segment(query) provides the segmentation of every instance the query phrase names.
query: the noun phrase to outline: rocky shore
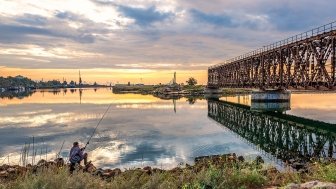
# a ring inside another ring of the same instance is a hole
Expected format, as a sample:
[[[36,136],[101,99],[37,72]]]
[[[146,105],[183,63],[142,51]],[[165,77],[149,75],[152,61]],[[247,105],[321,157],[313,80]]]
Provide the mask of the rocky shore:
[[[120,168],[110,169],[106,169],[96,168],[91,162],[85,166],[78,165],[73,175],[70,175],[68,166],[61,157],[52,161],[41,160],[35,165],[20,166],[16,165],[4,165],[0,166],[0,189],[5,188],[18,188],[12,186],[22,186],[21,182],[28,182],[32,179],[38,180],[48,185],[48,182],[73,182],[71,178],[75,178],[80,180],[85,178],[95,180],[96,185],[81,186],[77,188],[101,188],[97,185],[107,188],[129,188],[121,186],[128,186],[134,188],[147,188],[148,184],[153,182],[154,178],[156,188],[166,188],[161,186],[171,186],[167,188],[266,188],[287,188],[291,189],[304,188],[336,188],[335,181],[336,183],[336,163],[331,163],[330,165],[318,164],[310,164],[305,172],[295,172],[291,171],[281,172],[272,167],[268,167],[264,165],[264,161],[259,155],[255,160],[247,162],[243,156],[238,156],[234,154],[230,154],[196,157],[194,165],[184,164],[176,167],[170,170],[165,170],[147,166],[143,168],[126,169],[122,171]],[[51,185],[47,188],[56,188]],[[55,175],[54,179],[48,178]],[[53,181],[58,179],[60,181]]]

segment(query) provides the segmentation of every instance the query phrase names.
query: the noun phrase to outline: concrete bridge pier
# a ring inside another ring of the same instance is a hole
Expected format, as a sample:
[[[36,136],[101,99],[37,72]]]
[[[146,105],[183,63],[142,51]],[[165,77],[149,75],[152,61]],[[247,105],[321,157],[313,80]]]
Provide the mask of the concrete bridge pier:
[[[287,90],[253,90],[251,94],[251,102],[290,102],[291,92]]]
[[[290,110],[290,102],[291,92],[286,90],[258,90],[256,91],[252,91],[251,96],[251,109],[252,111],[265,112],[278,112],[282,113],[288,111],[286,110]]]
[[[216,99],[218,100],[222,94],[222,89],[218,88],[219,87],[207,86],[204,90],[204,95],[206,99]]]

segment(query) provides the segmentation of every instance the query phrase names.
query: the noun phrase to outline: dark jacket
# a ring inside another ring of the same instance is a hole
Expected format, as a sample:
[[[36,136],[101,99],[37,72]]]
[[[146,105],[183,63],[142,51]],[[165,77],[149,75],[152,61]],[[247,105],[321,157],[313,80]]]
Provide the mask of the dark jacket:
[[[77,146],[73,147],[72,147],[69,154],[69,159],[71,163],[75,163],[80,161],[84,159],[84,155],[82,150]]]

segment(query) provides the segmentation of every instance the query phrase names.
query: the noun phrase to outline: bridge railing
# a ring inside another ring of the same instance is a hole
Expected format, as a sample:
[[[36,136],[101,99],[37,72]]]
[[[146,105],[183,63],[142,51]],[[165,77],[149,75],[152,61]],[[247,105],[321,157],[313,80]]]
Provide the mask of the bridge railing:
[[[305,32],[296,35],[280,41],[267,45],[263,47],[247,53],[230,59],[218,64],[208,67],[211,68],[209,69],[214,68],[237,61],[243,59],[271,50],[283,46],[300,41],[319,35],[328,32],[332,32],[330,31],[336,30],[336,21],[332,22],[324,25]]]

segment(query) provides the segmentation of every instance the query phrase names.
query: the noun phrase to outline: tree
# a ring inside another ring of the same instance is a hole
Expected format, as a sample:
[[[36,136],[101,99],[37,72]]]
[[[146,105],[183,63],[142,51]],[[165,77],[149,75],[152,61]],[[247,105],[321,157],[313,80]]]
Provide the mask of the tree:
[[[192,86],[193,86],[197,84],[197,80],[195,78],[191,77],[185,82],[189,85]]]

